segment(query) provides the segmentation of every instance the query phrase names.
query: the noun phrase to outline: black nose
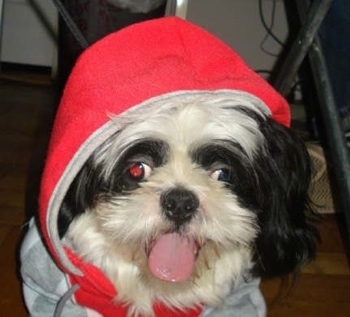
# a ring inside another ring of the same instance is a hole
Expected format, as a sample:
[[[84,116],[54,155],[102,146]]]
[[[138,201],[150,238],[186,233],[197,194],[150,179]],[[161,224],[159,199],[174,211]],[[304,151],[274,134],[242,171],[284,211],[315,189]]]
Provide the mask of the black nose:
[[[199,206],[199,201],[195,194],[188,190],[183,188],[174,188],[162,194],[160,199],[163,212],[169,220],[173,221],[179,226],[190,220],[195,215],[196,211]]]

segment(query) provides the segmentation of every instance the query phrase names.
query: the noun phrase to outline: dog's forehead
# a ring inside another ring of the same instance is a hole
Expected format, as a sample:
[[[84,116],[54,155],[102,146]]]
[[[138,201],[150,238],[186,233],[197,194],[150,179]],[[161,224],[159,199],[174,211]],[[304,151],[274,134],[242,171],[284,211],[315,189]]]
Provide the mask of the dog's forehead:
[[[125,129],[123,136],[124,140],[130,140],[133,136],[138,135],[142,138],[146,138],[161,140],[169,146],[170,151],[183,152],[190,152],[195,147],[200,147],[206,144],[215,142],[219,140],[226,141],[233,141],[241,146],[248,155],[253,155],[258,144],[262,144],[263,137],[260,131],[260,127],[256,117],[264,118],[262,114],[251,106],[235,104],[225,101],[220,104],[213,105],[213,101],[209,102],[206,100],[199,100],[175,104],[156,113],[144,120],[131,125]],[[254,116],[250,115],[254,112]]]

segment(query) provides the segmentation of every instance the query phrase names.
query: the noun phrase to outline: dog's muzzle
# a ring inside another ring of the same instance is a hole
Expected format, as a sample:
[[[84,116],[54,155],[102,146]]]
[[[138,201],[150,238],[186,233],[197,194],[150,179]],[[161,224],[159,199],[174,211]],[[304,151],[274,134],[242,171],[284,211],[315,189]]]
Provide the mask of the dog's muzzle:
[[[149,246],[148,255],[148,267],[153,275],[162,280],[170,282],[181,282],[187,280],[192,274],[200,247],[194,237],[185,235],[179,229],[191,220],[197,212],[199,205],[199,200],[194,193],[181,187],[175,187],[161,194],[160,203],[163,213],[168,220],[174,224],[174,230],[160,235],[156,237]]]

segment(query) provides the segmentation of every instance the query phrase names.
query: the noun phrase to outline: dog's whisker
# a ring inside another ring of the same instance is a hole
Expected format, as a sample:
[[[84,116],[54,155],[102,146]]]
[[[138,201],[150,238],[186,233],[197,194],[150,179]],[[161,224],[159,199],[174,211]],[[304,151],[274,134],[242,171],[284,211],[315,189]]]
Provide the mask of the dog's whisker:
[[[219,250],[219,249],[218,245],[214,243],[213,245],[213,249],[215,254],[218,259],[222,258],[221,257]]]
[[[210,270],[210,267],[207,253],[205,252],[203,252],[203,259],[205,266],[207,270]]]
[[[200,276],[200,274],[196,271],[194,274],[192,279],[191,282],[193,286],[198,287],[199,285],[197,281],[199,280]]]
[[[131,254],[131,261],[134,262],[136,261],[136,252],[133,251]]]

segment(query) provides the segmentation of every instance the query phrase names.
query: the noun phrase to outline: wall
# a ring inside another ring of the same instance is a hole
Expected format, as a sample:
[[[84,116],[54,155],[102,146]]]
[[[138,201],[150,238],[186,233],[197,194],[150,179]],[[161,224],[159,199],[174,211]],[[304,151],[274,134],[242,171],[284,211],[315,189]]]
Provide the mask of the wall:
[[[187,18],[190,20],[197,23],[215,34],[227,43],[238,52],[253,69],[258,70],[262,69],[271,70],[276,60],[276,56],[271,56],[267,54],[259,47],[266,34],[266,30],[264,29],[259,16],[259,0],[190,0],[188,6]],[[288,34],[288,28],[283,1],[277,0],[276,2],[275,21],[273,31],[278,38],[284,42]],[[262,3],[267,23],[270,23],[273,0],[262,0]],[[269,52],[279,53],[282,47],[275,42],[270,37],[264,46]],[[198,51],[200,54],[200,47]]]
[[[55,67],[57,58],[57,53],[56,40],[58,29],[58,15],[53,3],[49,0],[5,0],[4,3],[2,40],[1,51],[1,61],[5,62],[44,66]]]
[[[55,64],[57,56],[57,50],[55,40],[57,33],[57,13],[51,0],[5,0],[4,23],[1,57],[2,61],[9,62],[48,66]],[[266,31],[263,27],[259,15],[258,0],[189,0],[187,17],[215,34],[235,49],[253,69],[262,69],[271,70],[277,57],[265,54],[259,45],[266,35]],[[283,1],[276,0],[275,23],[273,31],[283,42],[288,33]],[[273,0],[262,0],[263,7],[267,22],[270,23],[271,12]],[[269,38],[264,46],[269,52],[278,53],[282,47]]]

